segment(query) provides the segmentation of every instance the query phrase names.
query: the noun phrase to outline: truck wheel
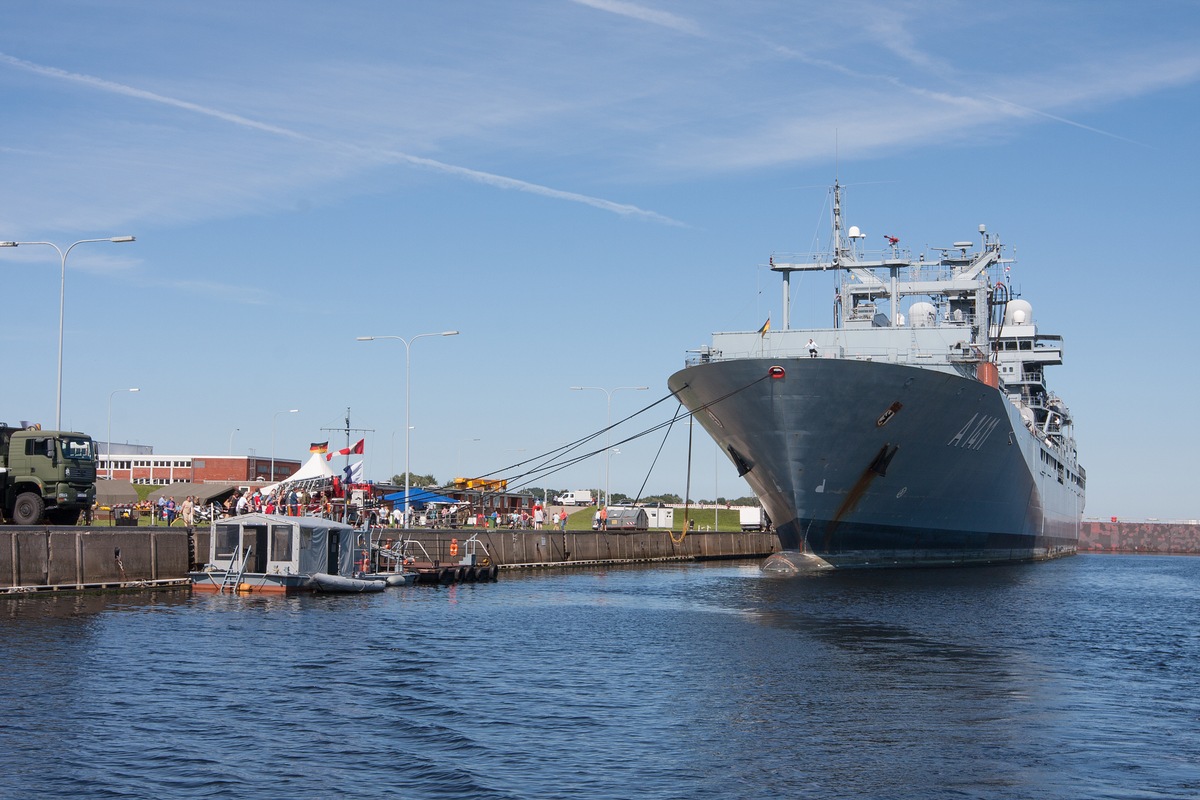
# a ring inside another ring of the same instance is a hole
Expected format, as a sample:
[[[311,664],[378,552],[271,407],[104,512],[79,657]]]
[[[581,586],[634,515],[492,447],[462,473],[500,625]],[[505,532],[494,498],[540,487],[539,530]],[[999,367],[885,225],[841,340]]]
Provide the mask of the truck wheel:
[[[45,507],[43,498],[38,494],[31,492],[25,492],[18,495],[14,504],[13,517],[15,523],[19,525],[34,525],[41,521]]]

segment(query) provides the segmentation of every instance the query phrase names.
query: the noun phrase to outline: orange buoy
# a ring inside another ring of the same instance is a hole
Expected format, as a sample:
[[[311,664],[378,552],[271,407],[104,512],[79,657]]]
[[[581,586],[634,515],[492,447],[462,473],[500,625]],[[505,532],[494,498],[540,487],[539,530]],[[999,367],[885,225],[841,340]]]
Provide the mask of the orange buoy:
[[[458,543],[456,538],[452,538],[450,543],[449,550],[450,556],[453,557],[457,556],[458,552]]]

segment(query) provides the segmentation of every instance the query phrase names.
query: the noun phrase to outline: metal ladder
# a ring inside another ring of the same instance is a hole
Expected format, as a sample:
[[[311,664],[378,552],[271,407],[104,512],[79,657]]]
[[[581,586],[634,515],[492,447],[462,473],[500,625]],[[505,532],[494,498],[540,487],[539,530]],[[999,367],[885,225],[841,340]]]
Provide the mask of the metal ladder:
[[[219,593],[223,593],[228,589],[231,593],[236,591],[245,573],[246,567],[253,548],[248,546],[243,550],[239,547],[236,555],[231,558],[230,565],[226,572],[219,589]],[[234,566],[235,561],[239,563],[235,574],[234,570]]]

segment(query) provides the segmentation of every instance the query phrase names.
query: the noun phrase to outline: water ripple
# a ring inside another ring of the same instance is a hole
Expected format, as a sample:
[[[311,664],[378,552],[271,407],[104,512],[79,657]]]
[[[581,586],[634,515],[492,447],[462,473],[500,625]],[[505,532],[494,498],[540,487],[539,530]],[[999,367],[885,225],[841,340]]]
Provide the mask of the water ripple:
[[[0,796],[108,798],[549,798],[1077,798],[1176,798],[1200,795],[1200,700],[1196,694],[1200,641],[1191,628],[1200,611],[1200,559],[1088,556],[1014,568],[825,574],[786,580],[764,578],[753,564],[684,564],[589,571],[508,573],[497,584],[405,588],[374,596],[234,597],[166,592],[0,599],[0,654],[7,690],[0,701]]]

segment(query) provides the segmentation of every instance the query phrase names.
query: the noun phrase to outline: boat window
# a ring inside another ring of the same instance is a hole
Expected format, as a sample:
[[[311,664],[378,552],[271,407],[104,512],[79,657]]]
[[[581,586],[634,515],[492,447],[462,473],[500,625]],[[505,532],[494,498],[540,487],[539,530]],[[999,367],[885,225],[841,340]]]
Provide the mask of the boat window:
[[[215,540],[216,552],[220,554],[231,554],[236,551],[239,545],[239,526],[235,525],[217,525],[215,536]]]
[[[271,525],[271,561],[289,561],[293,560],[292,547],[292,525]]]

